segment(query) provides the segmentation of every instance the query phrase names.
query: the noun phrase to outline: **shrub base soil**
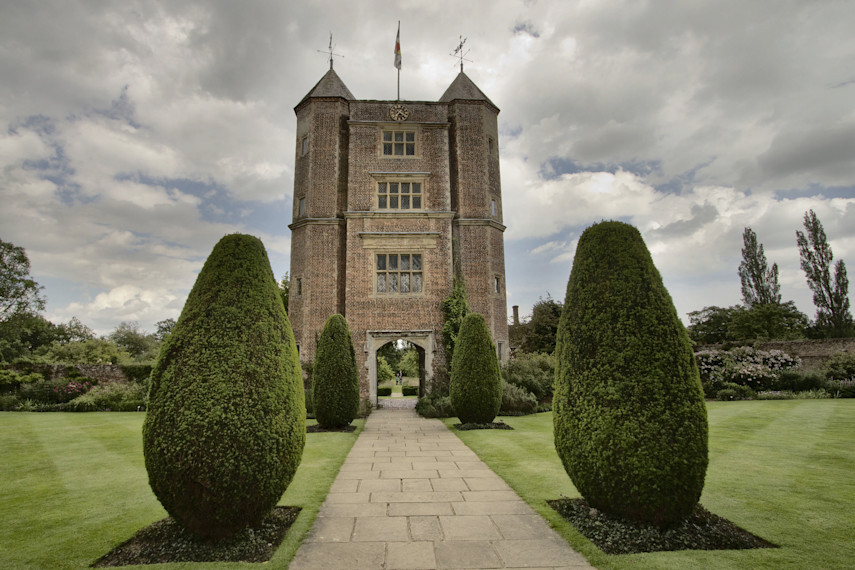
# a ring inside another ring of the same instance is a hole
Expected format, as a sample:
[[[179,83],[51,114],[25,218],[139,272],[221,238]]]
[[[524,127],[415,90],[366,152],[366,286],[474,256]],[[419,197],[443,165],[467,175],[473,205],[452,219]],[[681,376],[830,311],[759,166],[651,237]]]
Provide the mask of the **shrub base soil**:
[[[494,429],[513,430],[513,427],[503,422],[494,422],[490,423],[460,423],[454,424],[455,428],[461,431],[483,429]]]
[[[91,567],[103,567],[182,562],[268,562],[278,548],[300,511],[299,507],[278,506],[273,509],[257,528],[245,528],[226,541],[204,541],[183,528],[171,517],[160,520],[139,531],[132,537],[93,563]]]
[[[570,499],[547,500],[549,505],[606,554],[630,554],[648,552],[686,550],[721,550],[767,548],[778,548],[774,544],[754,535],[723,518],[713,514],[698,504],[689,518],[676,525],[664,529],[610,517],[591,507],[582,498]]]
[[[338,432],[349,433],[353,433],[356,429],[356,425],[350,425],[339,427],[324,428],[316,424],[307,426],[306,431],[308,433]]]

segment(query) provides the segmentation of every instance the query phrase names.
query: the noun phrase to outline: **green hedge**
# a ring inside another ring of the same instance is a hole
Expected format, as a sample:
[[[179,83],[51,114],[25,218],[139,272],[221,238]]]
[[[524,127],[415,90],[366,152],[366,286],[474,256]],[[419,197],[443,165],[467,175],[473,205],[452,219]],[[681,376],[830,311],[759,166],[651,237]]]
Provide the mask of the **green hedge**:
[[[402,386],[402,396],[418,396],[419,388],[418,386]]]
[[[386,397],[391,396],[392,390],[392,388],[388,386],[384,386],[386,387],[378,387],[377,390],[377,396],[380,397]]]

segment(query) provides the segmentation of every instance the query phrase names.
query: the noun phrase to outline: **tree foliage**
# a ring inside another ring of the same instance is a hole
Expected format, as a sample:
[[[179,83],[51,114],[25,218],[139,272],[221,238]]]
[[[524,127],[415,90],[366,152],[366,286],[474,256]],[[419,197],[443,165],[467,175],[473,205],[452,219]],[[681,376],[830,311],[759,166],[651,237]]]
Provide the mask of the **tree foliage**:
[[[580,237],[569,281],[557,339],[555,389],[553,402],[555,443],[558,454],[577,489],[592,507],[625,519],[664,527],[689,515],[701,496],[708,460],[706,411],[698,371],[689,340],[638,229],[620,222],[602,222],[587,229]]]
[[[305,409],[301,373],[295,342],[263,244],[252,236],[235,234],[224,237],[214,248],[198,276],[172,333],[167,338],[152,372],[149,406],[143,429],[143,450],[151,487],[165,509],[183,526],[198,536],[214,539],[227,537],[243,527],[256,525],[277,504],[299,465],[305,441]]]
[[[377,382],[379,384],[391,381],[395,376],[395,372],[384,357],[381,355],[377,355]]]
[[[411,345],[402,350],[403,354],[400,361],[399,368],[404,376],[413,377],[419,377],[419,354],[418,350],[415,346]]]
[[[749,307],[736,307],[732,315],[728,328],[728,339],[734,341],[795,340],[805,338],[805,332],[810,323],[808,317],[797,309],[793,301],[789,301],[785,303],[757,303]]]
[[[546,299],[541,298],[533,306],[531,319],[524,326],[521,341],[517,348],[527,353],[535,353],[550,354],[554,353],[557,330],[563,306],[560,302],[556,301],[547,293]]]
[[[756,235],[750,227],[745,227],[743,235],[742,263],[741,261],[738,272],[741,280],[743,301],[748,308],[758,304],[767,305],[781,303],[780,286],[778,280],[778,269],[777,264],[773,263],[771,268],[768,267],[762,243],[758,244]]]
[[[290,281],[289,272],[285,272],[282,278],[278,281],[278,285],[282,301],[287,314],[289,307]]]
[[[42,288],[30,275],[30,262],[24,249],[11,243],[0,240],[0,323],[17,314],[26,313],[32,314],[45,308],[45,300],[42,294]]]
[[[106,337],[117,344],[120,350],[124,350],[137,360],[153,360],[157,355],[157,351],[159,344],[156,336],[149,333],[141,328],[138,322],[134,321],[131,322],[123,321]]]
[[[159,342],[164,341],[171,333],[174,328],[176,323],[175,319],[169,318],[159,321],[155,324],[156,330],[154,334],[154,338]]]
[[[444,321],[442,329],[442,338],[446,359],[446,364],[449,371],[451,370],[452,362],[457,339],[462,322],[469,311],[465,283],[463,277],[455,275],[453,282],[453,290],[449,297],[444,300],[441,305],[444,317]]]
[[[357,415],[359,403],[359,383],[353,344],[347,321],[342,315],[336,314],[327,320],[317,343],[313,373],[313,402],[316,417],[319,425],[325,428],[339,428],[350,424]]]
[[[706,307],[701,310],[690,312],[688,331],[690,338],[698,344],[719,344],[727,342],[737,342],[767,340],[795,340],[805,338],[809,322],[808,317],[797,309],[793,301],[782,303],[761,304],[757,303],[749,307],[738,305],[725,308],[714,306]]]
[[[498,413],[502,402],[502,387],[501,374],[495,347],[491,338],[483,315],[476,313],[469,313],[462,321],[452,364],[450,392],[451,401],[458,418],[464,423],[491,423]]]
[[[844,337],[853,335],[853,322],[848,295],[848,279],[845,264],[841,259],[833,267],[834,276],[832,280],[832,270],[833,254],[822,225],[813,210],[809,210],[804,216],[805,233],[796,230],[797,242],[800,255],[801,268],[805,273],[808,285],[813,293],[813,301],[817,311],[815,327],[828,337]]]

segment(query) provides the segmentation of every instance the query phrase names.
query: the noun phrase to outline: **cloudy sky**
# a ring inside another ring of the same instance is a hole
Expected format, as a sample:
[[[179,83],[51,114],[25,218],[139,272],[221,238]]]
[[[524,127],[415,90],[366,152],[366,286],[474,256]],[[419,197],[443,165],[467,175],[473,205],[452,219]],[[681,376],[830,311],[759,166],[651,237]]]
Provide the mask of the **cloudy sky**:
[[[451,54],[461,35],[467,39],[466,73],[499,107],[508,299],[525,316],[539,297],[563,298],[578,235],[601,218],[626,220],[640,228],[683,320],[691,310],[740,302],[739,267],[743,227],[750,226],[780,270],[783,296],[813,318],[815,310],[799,264],[795,235],[808,208],[818,213],[837,259],[855,261],[855,3],[829,0],[680,1],[652,0],[302,1],[42,1],[0,3],[0,238],[25,248],[48,300],[46,316],[57,323],[76,316],[100,333],[109,333],[120,321],[137,321],[150,331],[158,320],[177,317],[206,255],[221,236],[238,230],[263,239],[277,277],[288,271],[295,140],[294,107],[329,68],[325,50],[332,31],[337,54],[335,70],[358,99],[395,99],[393,51],[397,22],[401,20],[402,99],[437,100],[459,71]]]

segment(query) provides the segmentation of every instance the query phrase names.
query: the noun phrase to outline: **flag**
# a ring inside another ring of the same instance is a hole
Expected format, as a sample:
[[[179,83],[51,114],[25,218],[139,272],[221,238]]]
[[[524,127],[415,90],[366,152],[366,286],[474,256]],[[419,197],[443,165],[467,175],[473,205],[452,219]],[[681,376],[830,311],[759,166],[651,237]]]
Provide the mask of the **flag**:
[[[401,60],[400,37],[400,21],[399,23],[398,30],[395,44],[394,53],[395,54],[394,65],[400,72],[401,68]]]

